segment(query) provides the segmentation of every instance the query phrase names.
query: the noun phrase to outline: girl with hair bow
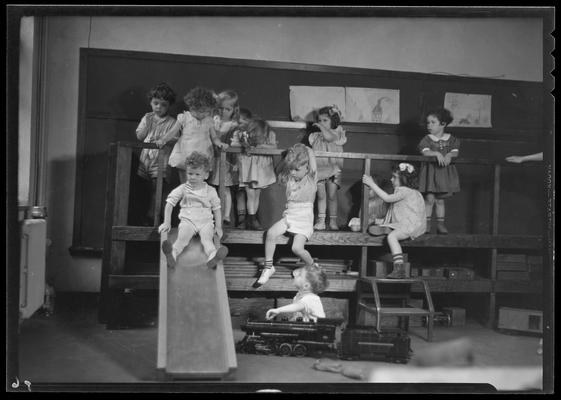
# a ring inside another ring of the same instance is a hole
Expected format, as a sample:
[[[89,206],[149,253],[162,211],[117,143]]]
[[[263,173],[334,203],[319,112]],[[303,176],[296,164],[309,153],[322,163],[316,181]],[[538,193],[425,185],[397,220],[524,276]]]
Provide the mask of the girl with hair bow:
[[[368,232],[373,235],[387,235],[387,241],[393,257],[394,269],[386,278],[397,279],[408,278],[404,266],[404,259],[401,246],[399,241],[407,239],[414,239],[426,232],[426,212],[424,199],[420,192],[416,190],[417,184],[417,172],[414,166],[408,163],[400,163],[393,170],[391,180],[394,190],[394,194],[389,194],[379,187],[370,175],[364,175],[362,179],[363,183],[372,189],[385,202],[391,204],[381,225],[369,225]]]

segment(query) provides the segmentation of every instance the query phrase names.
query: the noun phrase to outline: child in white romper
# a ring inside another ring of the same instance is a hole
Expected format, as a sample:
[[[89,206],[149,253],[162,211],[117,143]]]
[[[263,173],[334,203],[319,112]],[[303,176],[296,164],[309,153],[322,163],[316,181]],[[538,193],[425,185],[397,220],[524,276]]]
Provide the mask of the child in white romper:
[[[276,315],[288,313],[292,315],[290,320],[295,321],[302,317],[302,322],[317,322],[317,319],[326,317],[321,300],[318,294],[322,292],[327,288],[329,283],[325,272],[318,266],[314,264],[298,268],[292,272],[293,282],[298,291],[291,304],[277,308],[269,309],[266,313],[266,319],[273,319]]]
[[[196,87],[186,94],[184,101],[189,110],[177,116],[177,122],[170,131],[163,137],[155,142],[160,148],[168,142],[180,135],[173,149],[169,158],[169,165],[178,169],[180,181],[186,183],[185,166],[184,162],[187,156],[196,151],[206,155],[210,160],[212,170],[214,155],[213,144],[221,148],[228,148],[227,144],[222,142],[218,136],[214,127],[214,122],[211,116],[216,106],[216,100],[213,93],[207,89]]]
[[[305,243],[311,236],[313,232],[313,207],[317,186],[317,178],[316,161],[313,150],[303,144],[298,143],[290,148],[280,166],[279,180],[286,184],[286,208],[281,219],[271,226],[267,232],[265,247],[265,264],[259,280],[253,286],[258,287],[264,284],[274,273],[273,259],[277,238],[287,232],[294,235],[292,250],[296,256],[300,257],[306,265],[313,265],[314,261],[310,254],[304,247]]]
[[[192,152],[185,161],[187,182],[174,189],[169,195],[166,202],[164,222],[158,229],[159,233],[168,232],[172,226],[170,222],[172,211],[179,201],[181,208],[179,215],[180,221],[177,238],[173,245],[166,239],[162,244],[162,250],[166,256],[169,267],[174,268],[177,258],[189,243],[194,235],[198,233],[204,250],[208,257],[207,265],[214,268],[217,262],[225,257],[228,251],[226,247],[222,246],[217,250],[213,242],[214,234],[220,239],[223,234],[221,222],[221,207],[220,200],[216,191],[212,186],[207,185],[205,181],[209,176],[210,160],[204,154],[197,152]]]

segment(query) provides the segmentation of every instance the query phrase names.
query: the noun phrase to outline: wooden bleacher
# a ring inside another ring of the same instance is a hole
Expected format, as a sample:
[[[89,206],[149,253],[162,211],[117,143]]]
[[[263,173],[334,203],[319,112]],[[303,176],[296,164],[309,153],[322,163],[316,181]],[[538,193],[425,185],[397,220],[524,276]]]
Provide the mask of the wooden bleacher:
[[[152,144],[133,142],[119,142],[111,144],[109,152],[109,175],[107,180],[104,248],[102,264],[100,322],[112,320],[113,302],[119,301],[119,294],[125,289],[158,289],[158,274],[125,273],[125,242],[160,242],[157,228],[159,224],[163,177],[161,173],[157,180],[157,190],[154,225],[150,227],[133,226],[127,225],[128,206],[132,153],[135,148],[157,148]],[[498,249],[539,250],[543,248],[542,236],[528,235],[498,235],[500,179],[502,160],[462,159],[458,158],[455,163],[477,164],[492,167],[494,176],[491,232],[487,234],[472,234],[424,235],[414,240],[402,241],[402,247],[465,248],[488,249],[490,253],[489,279],[458,280],[432,279],[428,281],[431,292],[484,293],[489,294],[489,325],[495,324],[495,297],[497,293],[540,293],[542,281],[500,281],[496,279],[496,261]],[[368,217],[366,211],[362,216],[362,232],[339,231],[335,232],[323,231],[314,233],[307,246],[353,246],[359,248],[360,254],[358,277],[366,277],[368,247],[383,246],[383,238],[370,236],[366,232]],[[256,279],[251,272],[236,271],[225,267],[227,291],[233,296],[259,295],[273,298],[277,292],[295,292],[291,281],[284,274],[275,274],[267,284],[256,290],[252,286]],[[361,153],[341,153],[317,152],[317,157],[332,157],[363,160],[363,172],[369,174],[372,160],[429,162],[433,157]],[[264,244],[264,232],[231,228],[224,230],[223,243],[228,244]],[[357,276],[341,274],[330,276],[330,286],[325,295],[342,295],[351,299],[355,293]],[[223,202],[225,186],[223,182],[226,154],[240,152],[235,147],[221,152],[221,179],[219,191]],[[279,149],[254,150],[254,154],[279,155],[283,152]],[[362,209],[367,211],[368,191],[362,190]],[[286,244],[289,238],[280,237],[277,243]],[[163,168],[163,156],[159,160]]]

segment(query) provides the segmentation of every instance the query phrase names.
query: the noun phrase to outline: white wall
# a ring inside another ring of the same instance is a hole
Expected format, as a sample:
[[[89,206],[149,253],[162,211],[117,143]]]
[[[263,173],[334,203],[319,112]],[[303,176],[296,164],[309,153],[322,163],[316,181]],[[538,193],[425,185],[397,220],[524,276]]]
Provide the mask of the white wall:
[[[31,123],[32,101],[33,50],[34,30],[34,17],[23,17],[21,21],[20,32],[20,41],[19,90],[18,127],[18,135],[19,139],[18,146],[18,205],[25,206],[29,206],[30,184],[30,165],[31,143]]]
[[[464,74],[471,76],[532,81],[542,81],[542,24],[540,19],[526,18],[505,19],[381,18],[271,18],[115,17],[93,17],[90,24],[90,17],[47,17],[47,24],[45,128],[47,133],[49,236],[52,241],[48,262],[48,272],[57,290],[82,291],[99,291],[101,261],[97,259],[71,257],[67,249],[72,245],[78,94],[79,48],[84,47],[239,58],[432,73]]]

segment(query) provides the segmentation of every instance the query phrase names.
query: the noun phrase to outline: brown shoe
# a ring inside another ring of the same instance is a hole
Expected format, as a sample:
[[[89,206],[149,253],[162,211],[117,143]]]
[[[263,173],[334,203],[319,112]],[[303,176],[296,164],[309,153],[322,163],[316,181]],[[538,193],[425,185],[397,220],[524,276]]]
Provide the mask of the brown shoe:
[[[403,264],[394,264],[394,267],[392,272],[385,277],[388,279],[403,279],[407,278],[405,269]]]
[[[217,263],[224,259],[227,256],[228,252],[228,248],[224,246],[221,246],[217,251],[213,258],[211,259],[207,262],[207,266],[210,268],[215,269],[217,265]]]
[[[372,225],[368,227],[368,232],[370,235],[377,236],[386,235],[390,233],[391,232],[391,228],[384,226],[374,225]]]
[[[438,221],[436,231],[437,229],[437,234],[448,234],[448,231],[443,222],[439,222]]]

